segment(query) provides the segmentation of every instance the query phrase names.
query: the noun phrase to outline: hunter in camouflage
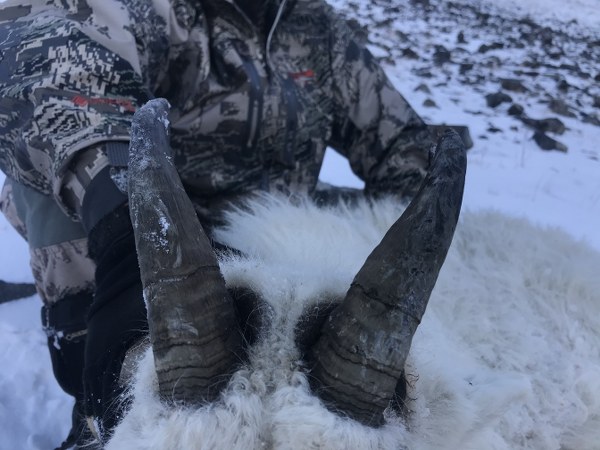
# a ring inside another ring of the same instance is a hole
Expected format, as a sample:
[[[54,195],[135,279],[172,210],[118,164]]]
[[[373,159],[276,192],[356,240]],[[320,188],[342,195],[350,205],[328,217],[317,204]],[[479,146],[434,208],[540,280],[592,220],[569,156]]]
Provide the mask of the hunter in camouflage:
[[[76,221],[86,186],[74,182],[73,168],[80,164],[85,152],[106,154],[103,143],[122,143],[122,152],[126,154],[131,116],[138,107],[152,97],[166,97],[171,103],[172,146],[180,176],[206,221],[210,221],[215,206],[249,191],[274,189],[311,194],[315,187],[327,144],[346,156],[356,174],[366,182],[366,191],[391,192],[408,197],[415,193],[425,173],[430,137],[421,120],[392,85],[368,51],[354,42],[351,30],[323,1],[265,2],[264,17],[271,26],[265,42],[244,12],[231,1],[105,0],[31,1],[5,2],[0,11],[0,43],[2,54],[0,78],[0,168],[11,180],[47,197]],[[100,158],[96,171],[112,163],[106,158]],[[116,149],[113,165],[121,163]],[[48,220],[40,233],[47,232]],[[47,282],[39,278],[40,288]]]
[[[9,0],[0,4],[0,168],[7,176],[0,207],[30,244],[32,263],[38,290],[46,306],[59,305],[65,298],[91,296],[94,289],[94,264],[87,254],[87,234],[103,216],[123,200],[119,193],[126,188],[126,166],[132,114],[150,98],[165,97],[170,103],[171,142],[175,165],[204,225],[214,224],[223,205],[255,191],[277,191],[312,195],[315,191],[326,146],[330,146],[348,158],[353,171],[364,181],[366,193],[391,193],[407,199],[415,194],[426,173],[432,141],[427,126],[393,86],[368,50],[356,39],[344,19],[322,0],[265,0],[258,2],[235,0]],[[109,173],[115,185],[107,188],[104,203],[92,214],[86,214],[86,195],[93,189],[95,198],[101,197],[94,182],[100,173]]]

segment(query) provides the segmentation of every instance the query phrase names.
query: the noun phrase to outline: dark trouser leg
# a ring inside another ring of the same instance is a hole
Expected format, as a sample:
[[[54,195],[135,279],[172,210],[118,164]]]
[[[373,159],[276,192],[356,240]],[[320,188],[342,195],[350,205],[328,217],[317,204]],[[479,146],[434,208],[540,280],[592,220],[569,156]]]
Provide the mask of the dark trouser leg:
[[[67,438],[60,448],[70,448],[76,444],[82,444],[91,440],[92,436],[87,429],[83,407],[84,392],[83,379],[84,351],[87,332],[85,320],[92,298],[92,293],[85,292],[64,298],[52,306],[43,306],[42,311],[42,322],[48,337],[48,346],[55,378],[64,391],[75,398],[75,402],[72,413],[72,425],[71,430]]]
[[[121,418],[123,410],[126,406],[126,399],[123,395],[125,388],[119,384],[121,369],[126,352],[147,334],[147,320],[137,259],[134,240],[127,207],[123,205],[100,221],[90,234],[90,249],[92,256],[98,263],[96,274],[96,294],[88,318],[88,336],[85,352],[85,368],[84,375],[86,399],[86,413],[96,419],[96,424],[101,440],[106,440]]]
[[[69,206],[76,211],[88,236],[89,254],[96,264],[94,297],[87,320],[88,332],[85,348],[83,377],[86,415],[92,418],[101,441],[106,441],[121,417],[124,406],[123,388],[119,383],[121,368],[127,350],[147,334],[147,322],[133,232],[127,206],[127,196],[117,186],[110,175],[113,169],[109,163],[111,151],[120,150],[127,156],[128,145],[124,143],[109,143],[97,148],[91,148],[82,153],[73,164],[61,194]]]
[[[85,319],[91,303],[92,297],[91,293],[81,293],[63,299],[59,302],[52,306],[43,306],[42,311],[42,323],[48,337],[48,343],[54,374],[61,388],[67,393],[77,398],[81,398],[83,393],[82,375],[83,361],[83,353],[86,337],[86,326]]]

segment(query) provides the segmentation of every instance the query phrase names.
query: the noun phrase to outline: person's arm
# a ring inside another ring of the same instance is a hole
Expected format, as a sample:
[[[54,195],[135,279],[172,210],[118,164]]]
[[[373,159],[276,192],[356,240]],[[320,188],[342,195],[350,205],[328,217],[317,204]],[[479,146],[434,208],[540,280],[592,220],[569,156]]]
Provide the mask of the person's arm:
[[[167,24],[152,8],[160,0],[139,3],[144,12],[143,23],[135,23],[135,11],[111,11],[115,4],[101,0],[88,0],[67,10],[54,6],[0,6],[0,168],[23,189],[22,202],[30,246],[35,250],[60,249],[71,243],[65,224],[80,228],[78,247],[87,265],[78,264],[83,258],[71,258],[63,264],[56,258],[31,258],[40,265],[34,268],[40,275],[40,293],[46,288],[53,296],[44,309],[44,324],[47,330],[75,334],[79,339],[71,345],[61,345],[62,354],[50,348],[57,379],[66,391],[84,399],[86,414],[98,417],[110,414],[105,423],[112,424],[117,416],[107,409],[117,403],[119,367],[127,347],[144,333],[145,311],[131,225],[126,205],[127,196],[118,190],[109,175],[107,157],[115,144],[127,152],[133,113],[149,99],[167,65],[163,63],[169,49]],[[60,251],[49,255],[68,257],[70,253]],[[107,203],[109,189],[113,193],[111,202]],[[87,282],[86,289],[79,288],[82,282]],[[81,221],[72,222],[65,214]],[[54,214],[49,221],[49,208]]]
[[[62,201],[61,194],[65,174],[73,158],[81,151],[104,142],[128,142],[131,118],[136,109],[152,97],[149,82],[153,77],[143,63],[149,59],[144,50],[151,47],[140,42],[140,37],[133,34],[136,29],[107,11],[109,2],[90,2],[91,8],[75,11],[46,6],[14,7],[0,7],[0,49],[2,53],[0,64],[0,168],[11,178],[43,194],[53,196],[62,208],[73,217],[77,215]],[[115,23],[108,23],[109,19],[115,19]]]
[[[344,20],[332,14],[332,26],[330,50],[334,90],[335,110],[337,115],[330,146],[348,158],[351,168],[365,183],[365,192],[375,195],[389,193],[407,199],[411,198],[417,191],[427,171],[429,164],[429,152],[433,143],[431,134],[423,120],[393,86],[381,67],[366,48],[353,39],[353,34]]]

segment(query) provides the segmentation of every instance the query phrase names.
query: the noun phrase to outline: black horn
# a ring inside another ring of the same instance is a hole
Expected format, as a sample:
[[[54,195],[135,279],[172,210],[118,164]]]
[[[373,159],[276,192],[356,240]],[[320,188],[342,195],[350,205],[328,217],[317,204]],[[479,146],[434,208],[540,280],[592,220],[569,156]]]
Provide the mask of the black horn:
[[[313,385],[324,402],[366,425],[377,426],[383,424],[383,413],[394,395],[397,384],[402,377],[414,333],[421,320],[452,240],[461,207],[466,169],[466,151],[460,138],[454,131],[446,131],[438,143],[429,171],[418,193],[398,220],[394,223],[381,242],[371,253],[353,281],[343,301],[331,314],[321,330],[321,335],[309,354],[312,365],[311,375]]]
[[[214,253],[181,182],[172,160],[168,134],[168,101],[157,99],[149,102],[137,111],[133,119],[129,161],[129,202],[148,315],[149,328],[161,398],[175,401],[195,404],[215,400],[238,360],[241,340],[232,300],[227,290]]]

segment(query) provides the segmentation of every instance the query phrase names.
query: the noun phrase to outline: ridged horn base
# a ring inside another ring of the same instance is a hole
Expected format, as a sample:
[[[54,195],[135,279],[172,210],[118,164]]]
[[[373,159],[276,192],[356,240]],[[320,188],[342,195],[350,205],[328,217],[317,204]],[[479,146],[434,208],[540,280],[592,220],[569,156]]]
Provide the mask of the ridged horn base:
[[[428,174],[418,193],[397,222],[393,224],[381,242],[369,256],[355,278],[342,304],[333,311],[321,331],[321,336],[313,348],[310,356],[313,366],[311,371],[313,386],[323,400],[331,407],[366,425],[377,426],[383,424],[383,413],[396,391],[396,386],[402,376],[414,333],[423,315],[450,245],[460,212],[466,168],[466,153],[463,143],[455,132],[447,131],[440,140]]]
[[[194,404],[214,400],[239,361],[242,344],[233,302],[227,290],[211,245],[201,226],[172,161],[167,132],[168,103],[163,98],[147,102],[133,118],[129,165],[129,202],[148,315],[150,337],[154,355],[160,395],[163,399]]]

